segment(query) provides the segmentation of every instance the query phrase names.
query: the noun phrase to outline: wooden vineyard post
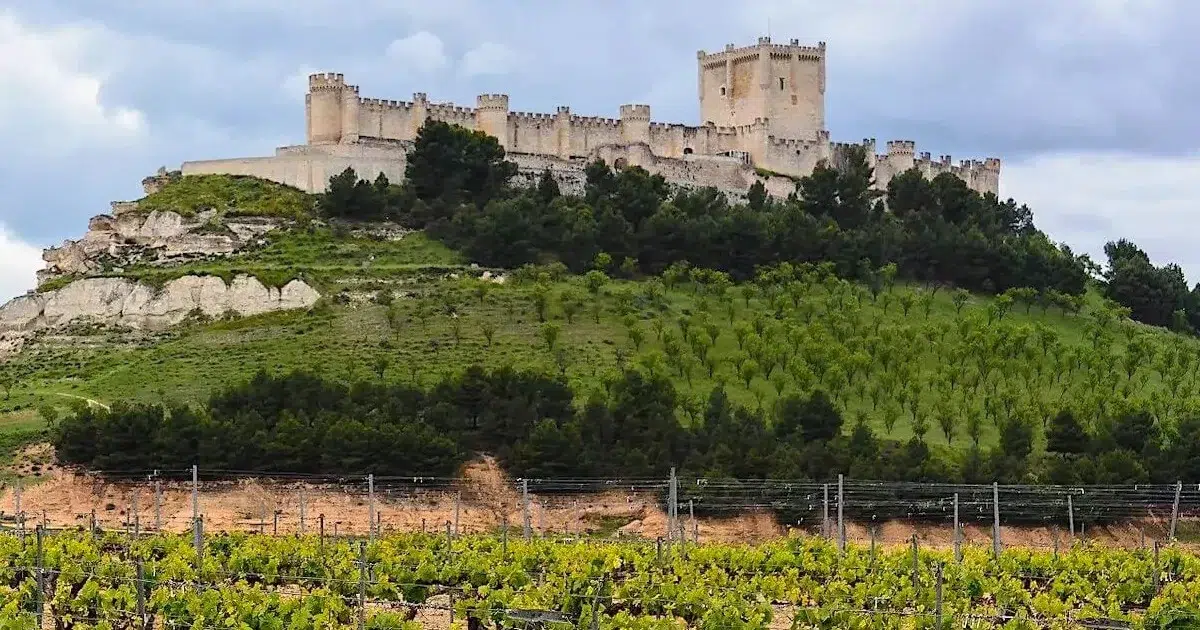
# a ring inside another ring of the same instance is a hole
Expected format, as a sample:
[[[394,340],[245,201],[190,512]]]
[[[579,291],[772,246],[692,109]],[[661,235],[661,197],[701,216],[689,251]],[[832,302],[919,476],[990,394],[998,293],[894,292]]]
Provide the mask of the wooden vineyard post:
[[[136,574],[137,611],[139,622],[138,628],[144,629],[148,626],[148,621],[146,613],[146,602],[144,570],[142,561],[138,559],[135,566]]]
[[[161,534],[163,528],[161,515],[162,499],[161,481],[156,479],[154,484],[155,498],[154,503],[155,525],[156,532],[160,532]]]
[[[829,484],[826,483],[822,485],[823,494],[822,538],[830,538],[829,495]]]
[[[306,519],[306,498],[305,489],[302,485],[299,490],[299,517],[298,532],[302,537],[305,533]]]
[[[368,474],[368,540],[373,542],[376,532],[375,511],[374,478],[373,474]]]
[[[943,627],[942,611],[943,595],[943,566],[939,563],[935,565],[935,578],[936,582],[935,601],[935,627],[939,630]]]
[[[367,579],[367,546],[365,542],[360,544],[359,577],[358,602],[358,630],[365,630],[366,626],[366,610],[365,606]]]
[[[456,492],[454,512],[453,531],[455,537],[460,536],[460,522],[461,500],[461,492]]]
[[[522,496],[524,537],[527,543],[531,540],[532,534],[532,527],[529,496],[528,483],[528,479],[522,479]]]
[[[962,559],[962,532],[960,520],[959,505],[959,493],[955,492],[953,498],[953,540],[954,558],[956,563],[961,563]]]
[[[1176,527],[1179,514],[1182,486],[1182,482],[1177,482],[1172,509],[1172,513],[1170,523],[1169,542],[1174,543],[1176,536]]]
[[[35,599],[37,623],[39,628],[43,628],[44,602],[45,581],[44,576],[43,535],[43,529],[41,525],[37,525],[35,530],[36,540],[36,599]]]
[[[912,582],[914,590],[919,589],[919,564],[918,541],[917,534],[913,533],[911,537],[912,567]]]
[[[837,501],[837,520],[838,542],[838,551],[844,554],[846,549],[846,534],[844,518],[844,474],[838,474]]]
[[[999,558],[1002,549],[1001,544],[1000,513],[998,487],[998,483],[993,481],[993,548],[996,558]]]

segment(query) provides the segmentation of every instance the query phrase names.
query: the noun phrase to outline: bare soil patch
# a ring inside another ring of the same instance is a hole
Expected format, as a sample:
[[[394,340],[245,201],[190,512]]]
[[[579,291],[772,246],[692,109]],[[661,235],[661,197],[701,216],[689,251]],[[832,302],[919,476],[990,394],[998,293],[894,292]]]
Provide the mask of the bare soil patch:
[[[163,531],[184,532],[192,527],[192,493],[189,483],[163,481],[160,500],[156,503],[153,483],[116,482],[43,464],[40,477],[23,482],[20,504],[28,523],[45,521],[51,527],[88,527],[94,515],[96,526],[110,530],[135,526],[151,531],[160,521]],[[286,534],[299,532],[302,499],[305,531],[316,532],[323,521],[326,534],[367,534],[369,503],[365,488],[321,486],[245,478],[232,483],[202,484],[198,499],[206,531],[257,531]],[[506,524],[511,535],[520,535],[524,526],[520,492],[493,460],[484,458],[466,466],[450,490],[379,489],[376,494],[376,515],[381,531],[443,531],[457,519],[459,533],[499,532]],[[614,490],[596,494],[531,496],[530,527],[540,535],[591,535],[653,539],[666,535],[667,517],[652,495]],[[727,518],[682,518],[687,537],[705,542],[759,542],[786,535],[789,531],[764,510],[749,510]],[[874,541],[881,546],[908,545],[915,534],[921,547],[948,548],[954,544],[951,524],[891,521],[874,525]],[[1152,518],[1088,529],[1084,537],[1091,543],[1130,548],[1166,538],[1166,523]],[[1002,526],[1004,546],[1048,549],[1071,544],[1066,531],[1047,527]],[[39,462],[53,461],[53,454],[44,444],[23,451],[13,467],[23,473]],[[991,527],[968,524],[963,530],[964,544],[991,546]],[[14,487],[0,489],[0,515],[11,524],[17,509]],[[872,526],[851,522],[846,525],[848,542],[866,545],[872,540]]]

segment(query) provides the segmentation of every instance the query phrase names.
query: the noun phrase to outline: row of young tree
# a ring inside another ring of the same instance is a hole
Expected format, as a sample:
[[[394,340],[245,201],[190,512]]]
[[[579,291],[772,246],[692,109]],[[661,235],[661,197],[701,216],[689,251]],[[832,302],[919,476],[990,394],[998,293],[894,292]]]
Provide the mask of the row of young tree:
[[[1048,424],[1046,453],[1034,456],[1034,424],[1018,416],[1002,424],[999,443],[989,449],[974,448],[957,454],[931,449],[921,436],[902,442],[879,437],[865,421],[846,428],[841,414],[823,391],[785,397],[768,413],[732,403],[722,388],[713,388],[699,417],[685,426],[676,415],[680,398],[669,379],[634,369],[624,371],[582,405],[574,405],[575,394],[561,378],[504,368],[491,372],[475,367],[429,388],[374,382],[343,384],[300,372],[278,377],[264,374],[214,394],[204,406],[131,404],[84,408],[57,423],[53,441],[62,462],[102,471],[174,469],[194,463],[208,469],[346,475],[452,475],[467,461],[481,453],[494,454],[512,475],[536,478],[589,477],[624,478],[662,477],[673,466],[689,476],[712,478],[827,479],[838,470],[862,479],[957,482],[1145,483],[1200,478],[1200,416],[1185,417],[1168,436],[1148,413],[1134,412],[1112,418],[1098,430],[1088,430],[1068,412],[1057,413]]]

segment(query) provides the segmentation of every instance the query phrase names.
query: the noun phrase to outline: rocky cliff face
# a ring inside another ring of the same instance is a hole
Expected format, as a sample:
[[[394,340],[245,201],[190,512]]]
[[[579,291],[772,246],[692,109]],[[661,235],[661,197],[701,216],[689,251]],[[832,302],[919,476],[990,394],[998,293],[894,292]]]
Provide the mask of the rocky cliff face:
[[[6,336],[1,333],[18,333],[84,322],[151,330],[167,328],[179,323],[192,314],[200,313],[209,317],[220,317],[229,314],[244,316],[280,310],[312,307],[321,295],[301,280],[294,280],[281,288],[270,288],[251,276],[237,276],[229,283],[216,276],[183,276],[157,288],[128,279],[100,277],[80,279],[60,289],[19,297],[0,307],[0,340]]]
[[[221,218],[214,212],[202,212],[188,218],[174,212],[155,211],[145,214],[133,211],[137,204],[114,203],[114,214],[96,216],[90,220],[87,233],[77,241],[68,240],[61,246],[44,250],[43,257],[47,264],[38,274],[39,284],[61,276],[94,274],[135,264],[167,264],[178,261],[229,255],[256,243],[262,235],[281,226],[282,222],[276,219],[252,217]]]

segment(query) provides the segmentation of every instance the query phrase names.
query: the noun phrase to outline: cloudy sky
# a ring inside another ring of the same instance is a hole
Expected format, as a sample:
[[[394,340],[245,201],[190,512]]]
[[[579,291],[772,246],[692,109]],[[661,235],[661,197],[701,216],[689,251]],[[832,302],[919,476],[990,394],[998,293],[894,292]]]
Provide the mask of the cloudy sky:
[[[840,0],[831,3],[782,0],[109,0],[5,0],[0,9],[0,154],[0,299],[30,289],[42,247],[82,235],[89,217],[107,210],[109,201],[138,198],[141,178],[163,164],[176,169],[183,160],[269,154],[278,145],[304,142],[303,93],[308,72],[341,71],[368,96],[404,99],[421,90],[433,99],[472,104],[477,93],[509,92],[514,110],[551,112],[562,103],[579,113],[616,116],[619,103],[648,102],[657,121],[697,122],[695,52],[752,42],[768,30],[775,40],[828,41],[827,120],[835,139],[913,139],[920,150],[960,157],[1002,157],[1002,194],[1032,205],[1038,224],[1054,238],[1099,257],[1104,241],[1122,236],[1134,239],[1159,262],[1180,262],[1192,281],[1200,280],[1200,250],[1190,243],[1200,223],[1200,85],[1199,6],[1192,0]]]

